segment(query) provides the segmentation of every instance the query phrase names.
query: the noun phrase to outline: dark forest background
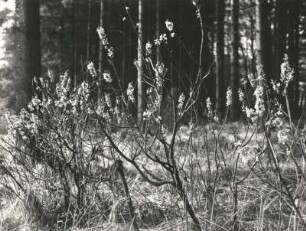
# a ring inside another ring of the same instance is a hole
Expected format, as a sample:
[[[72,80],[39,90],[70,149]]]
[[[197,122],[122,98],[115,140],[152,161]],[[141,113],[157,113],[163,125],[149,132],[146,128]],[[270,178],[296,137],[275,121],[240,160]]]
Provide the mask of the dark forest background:
[[[139,14],[142,14],[142,47],[147,42],[153,43],[159,35],[167,33],[169,40],[153,51],[154,56],[167,67],[166,86],[169,90],[188,91],[197,76],[198,67],[202,67],[203,73],[211,72],[202,86],[201,97],[210,97],[215,105],[216,110],[220,115],[224,114],[226,89],[231,86],[233,93],[233,101],[231,117],[233,121],[240,119],[238,96],[238,89],[241,84],[241,79],[246,78],[251,74],[256,75],[256,66],[262,65],[267,81],[280,79],[280,65],[283,61],[284,55],[287,54],[290,64],[294,69],[294,80],[289,87],[290,103],[294,115],[298,116],[301,108],[299,82],[304,81],[306,73],[306,3],[302,0],[200,0],[195,4],[190,0],[143,0],[142,13],[138,7],[141,1],[129,0],[56,0],[51,1],[41,0],[15,0],[16,8],[15,12],[3,11],[0,16],[3,24],[9,17],[14,20],[14,25],[6,30],[6,53],[10,64],[1,70],[2,85],[2,96],[8,106],[18,110],[26,104],[33,94],[33,76],[46,76],[49,71],[57,75],[68,70],[76,85],[89,77],[86,67],[89,62],[93,62],[101,75],[106,71],[114,75],[113,70],[105,57],[107,51],[101,49],[96,29],[100,24],[104,27],[115,54],[114,59],[117,73],[120,77],[123,87],[127,87],[128,83],[137,81],[137,69],[133,63],[137,59]],[[199,49],[201,42],[201,29],[195,6],[198,2],[203,20],[204,36],[202,58],[199,64]],[[175,36],[171,37],[165,25],[166,20],[173,21]]]

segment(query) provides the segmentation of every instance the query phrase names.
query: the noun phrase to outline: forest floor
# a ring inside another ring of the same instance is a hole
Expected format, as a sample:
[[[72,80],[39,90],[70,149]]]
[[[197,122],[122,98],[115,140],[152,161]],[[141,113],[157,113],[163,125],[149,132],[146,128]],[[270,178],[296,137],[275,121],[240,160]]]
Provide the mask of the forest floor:
[[[267,143],[263,131],[253,126],[249,126],[240,122],[227,124],[220,131],[220,125],[210,124],[196,128],[192,133],[187,126],[182,128],[177,145],[177,150],[179,157],[183,182],[190,201],[202,225],[204,230],[232,230],[234,220],[239,224],[239,230],[300,230],[301,225],[297,213],[281,188],[285,186],[279,184],[280,177],[269,160],[271,154],[266,149]],[[190,230],[191,222],[182,202],[175,189],[167,185],[155,187],[144,181],[139,174],[128,165],[125,165],[126,176],[135,209],[136,218],[141,230],[155,231],[162,230],[172,231],[177,230]],[[133,230],[127,209],[125,196],[119,195],[114,203],[95,216],[81,229],[77,219],[71,228],[66,227],[57,230],[85,231],[112,230]],[[24,200],[4,193],[3,187],[0,192],[0,231],[13,230],[53,230],[46,228],[41,228],[23,205]],[[306,214],[305,183],[301,181],[298,175],[297,168],[286,154],[286,146],[280,142],[279,134],[285,129],[280,127],[277,131],[272,131],[270,136],[274,150],[278,157],[278,165],[281,169],[282,177],[295,199],[299,200],[298,205],[303,218]],[[303,173],[305,169],[304,159],[301,154],[295,151],[295,161],[301,164]],[[157,176],[163,176],[163,172],[154,166],[148,166]],[[113,201],[113,192],[107,190],[103,193],[103,197]]]

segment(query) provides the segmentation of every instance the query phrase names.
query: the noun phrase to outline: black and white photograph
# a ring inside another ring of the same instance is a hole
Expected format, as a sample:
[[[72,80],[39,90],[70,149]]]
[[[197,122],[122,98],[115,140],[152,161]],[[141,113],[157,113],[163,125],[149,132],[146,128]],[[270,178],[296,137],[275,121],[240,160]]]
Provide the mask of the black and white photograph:
[[[306,230],[306,0],[0,0],[0,231],[301,231]]]

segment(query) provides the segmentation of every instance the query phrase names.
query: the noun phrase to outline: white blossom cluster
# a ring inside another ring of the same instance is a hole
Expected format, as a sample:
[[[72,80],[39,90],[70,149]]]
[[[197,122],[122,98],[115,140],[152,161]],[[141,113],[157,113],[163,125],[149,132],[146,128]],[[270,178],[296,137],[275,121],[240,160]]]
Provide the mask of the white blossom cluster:
[[[229,86],[226,93],[226,106],[228,107],[232,105],[232,99],[233,101],[232,96],[232,90]]]
[[[92,77],[94,78],[97,77],[97,72],[94,66],[93,62],[89,62],[87,65],[87,69]]]
[[[241,90],[243,89],[238,89],[238,91],[239,101],[243,104],[245,100],[245,95],[243,91]]]
[[[255,107],[254,105],[255,113],[260,117],[262,117],[265,111],[264,98],[264,90],[263,86],[259,85],[260,86],[257,86],[254,92],[255,100]]]
[[[153,46],[151,42],[147,42],[145,45],[146,55],[149,56],[152,54],[152,48]]]
[[[157,91],[157,90],[152,87],[149,87],[146,92],[148,101],[147,106],[143,114],[143,119],[145,120],[149,120],[153,117],[157,123],[161,123],[161,119],[158,115],[158,113],[157,113],[160,107],[162,100],[161,94],[160,96]]]
[[[286,56],[285,54],[283,63],[281,64],[280,73],[280,81],[271,80],[271,85],[274,92],[278,94],[282,94],[284,97],[287,93],[287,89],[289,85],[289,84],[293,79],[294,75],[294,71],[290,66],[288,58],[287,54]]]
[[[264,89],[263,86],[259,85],[255,88],[255,90],[253,94],[255,97],[255,101],[254,108],[246,107],[248,106],[243,106],[243,111],[244,111],[247,118],[252,122],[258,121],[257,120],[257,119],[263,116],[265,111],[264,93]]]
[[[155,75],[155,82],[158,89],[161,89],[163,85],[163,77],[166,71],[165,67],[163,63],[157,63],[154,69]]]
[[[249,81],[252,88],[254,88],[256,85],[256,80],[253,74],[254,73],[249,73],[248,76]]]
[[[261,65],[257,65],[256,70],[257,68],[257,85],[262,85],[264,83],[265,79],[265,74],[263,68],[263,66]]]
[[[59,81],[56,85],[56,90],[54,100],[55,106],[56,106],[60,108],[64,108],[67,106],[68,100],[68,96],[71,90],[71,80],[68,75],[68,72],[65,72],[62,76],[61,74]]]
[[[280,105],[276,99],[272,108],[265,105],[273,102],[264,102],[268,96],[269,92],[266,92],[265,87],[267,86],[266,81],[265,74],[261,65],[257,65],[257,71],[256,78],[251,72],[248,76],[249,82],[252,88],[254,89],[253,94],[255,100],[254,102],[254,106],[245,106],[244,101],[245,96],[242,91],[239,91],[239,99],[242,103],[242,107],[243,111],[248,119],[252,122],[254,122],[263,117],[267,108],[269,108],[269,119],[266,123],[266,126],[270,127],[274,127],[281,126],[283,122],[283,118],[284,116],[283,111]],[[293,75],[293,71],[289,64],[287,55],[285,56],[283,65],[281,63],[281,76],[280,81],[271,80],[271,85],[274,92],[278,94],[286,95],[286,92],[289,82],[292,81]],[[275,106],[279,108],[275,110]]]
[[[255,77],[253,73],[248,73],[248,79],[252,89],[254,90],[253,94],[255,101],[253,107],[249,105],[249,103],[247,107],[245,101],[245,95],[244,93],[240,88],[238,93],[239,95],[239,101],[241,102],[242,106],[242,111],[244,112],[246,116],[251,122],[255,122],[264,115],[266,109],[265,104],[265,86],[266,81],[265,74],[261,65],[258,65],[256,69],[257,69],[257,73]],[[242,83],[245,88],[246,88],[246,81],[244,78]]]
[[[280,81],[284,84],[285,88],[285,90],[286,90],[290,81],[292,81],[293,77],[294,71],[290,66],[288,56],[286,55],[285,54],[284,61],[281,65],[281,72]]]
[[[179,110],[180,112],[183,108],[185,101],[186,98],[184,93],[181,93],[181,96],[180,94],[177,107]]]
[[[170,34],[171,37],[173,38],[175,35],[174,30],[174,26],[173,22],[172,22],[167,19],[165,22],[165,25]]]
[[[38,133],[39,127],[41,126],[41,122],[36,114],[28,112],[27,110],[23,109],[20,112],[19,116],[15,115],[12,113],[8,111],[5,113],[5,117],[7,121],[8,125],[8,130],[10,135],[16,136],[16,135],[20,137],[23,141],[28,141],[30,137],[35,137]]]
[[[166,33],[162,33],[164,34],[160,34],[159,37],[158,37],[154,40],[154,44],[158,46],[162,44],[162,43],[166,43],[168,42],[168,38]],[[165,25],[167,30],[170,34],[171,38],[175,37],[174,26],[173,22],[172,22],[167,19],[165,22]]]
[[[169,32],[172,32],[174,27],[174,26],[173,22],[172,22],[167,19],[165,22],[166,27]]]
[[[267,121],[266,126],[272,128],[278,128],[282,126],[283,126],[284,122],[284,118],[285,116],[283,112],[282,106],[281,105],[277,105],[279,106],[278,109],[275,113],[273,112],[270,114],[272,115],[270,119]]]
[[[127,92],[128,100],[132,102],[133,103],[135,103],[134,91],[134,87],[132,83],[129,83],[128,85]]]
[[[93,62],[89,62],[87,65],[87,69],[92,77],[94,78],[97,77],[97,72],[94,66]],[[105,82],[110,83],[113,81],[113,80],[109,71],[104,71],[102,74],[102,76]],[[97,84],[98,86],[98,83]]]
[[[272,78],[271,83],[272,89],[278,94],[282,93],[281,92],[281,83],[273,80]]]
[[[213,117],[213,113],[212,104],[210,97],[209,96],[206,100],[206,104],[207,114],[208,118],[212,118]]]
[[[113,57],[114,59],[114,50],[112,46],[111,47],[107,38],[107,36],[105,32],[105,29],[103,27],[99,26],[97,29],[97,32],[101,42],[104,48],[106,49],[108,57],[112,59]]]
[[[168,39],[166,34],[164,34],[166,33],[162,34],[158,37],[160,38],[155,39],[154,42],[155,45],[161,45],[163,43],[167,43]]]
[[[89,116],[98,117],[107,120],[119,119],[119,106],[121,102],[118,97],[114,100],[112,100],[111,95],[106,93],[98,100],[94,104],[90,96],[92,90],[91,88],[95,83],[95,79],[91,87],[87,82],[83,82],[72,89],[71,80],[67,72],[60,76],[57,83],[53,83],[54,87],[51,87],[51,81],[54,81],[53,77],[45,78],[46,79],[41,78],[34,84],[38,84],[42,87],[36,89],[40,90],[40,94],[35,94],[27,106],[27,109],[22,109],[18,116],[8,112],[6,116],[9,124],[10,134],[19,136],[24,142],[35,136],[38,139],[58,139],[60,137],[66,137],[71,128],[71,123],[79,123],[85,118]],[[128,93],[130,100],[135,101],[132,97],[132,85],[129,85]],[[56,128],[58,138],[52,132],[52,127]],[[108,76],[104,76],[105,81],[111,82],[110,81]],[[51,133],[53,134],[51,138]]]
[[[113,80],[109,71],[105,71],[104,73],[103,71],[103,79],[106,81],[104,82],[111,83]]]

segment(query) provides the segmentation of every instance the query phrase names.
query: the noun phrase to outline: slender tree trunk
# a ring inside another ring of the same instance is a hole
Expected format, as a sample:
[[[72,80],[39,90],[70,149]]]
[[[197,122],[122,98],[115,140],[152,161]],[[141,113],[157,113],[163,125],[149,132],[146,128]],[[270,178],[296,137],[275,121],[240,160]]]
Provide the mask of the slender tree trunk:
[[[64,195],[63,194],[64,202],[65,212],[68,212],[70,207],[70,201],[71,193],[70,188],[66,174],[64,169],[63,168],[62,164],[59,164],[59,171],[61,179],[61,183],[63,187],[63,191]]]
[[[33,94],[33,88],[32,83],[34,77],[40,77],[41,73],[41,57],[40,34],[40,0],[24,0],[24,14],[25,36],[25,71],[23,84],[23,88],[25,92],[25,97],[26,101],[25,103],[29,102]]]
[[[137,68],[138,72],[137,83],[138,88],[137,89],[137,116],[138,124],[141,128],[142,125],[143,117],[143,82],[142,84],[143,76],[143,72],[144,70],[142,50],[143,36],[143,0],[138,0],[138,49],[138,57]]]
[[[128,51],[127,56],[127,63],[133,63],[133,59],[134,53],[133,53],[135,50],[132,45],[133,42],[131,41],[135,41],[136,38],[132,37],[135,36],[134,29],[130,26],[128,26],[128,42],[127,53]],[[132,0],[128,0],[128,6],[131,7],[132,7]],[[130,67],[128,69],[130,74]]]
[[[102,96],[102,82],[103,66],[103,46],[100,40],[99,45],[99,64],[98,81],[98,98],[99,100]],[[100,27],[103,27],[104,23],[103,16],[104,18],[104,0],[100,0],[100,12],[99,21]]]
[[[231,10],[232,18],[232,39],[231,60],[231,82],[232,96],[231,121],[237,121],[239,118],[240,111],[239,106],[238,89],[239,79],[239,54],[238,52],[240,40],[239,42],[239,0],[232,0],[232,12]]]
[[[138,224],[136,219],[135,210],[132,200],[129,190],[128,184],[125,177],[123,164],[122,160],[116,160],[115,165],[116,165],[116,169],[118,172],[120,176],[122,181],[125,194],[126,197],[128,201],[128,205],[131,218],[133,227],[134,227],[134,231],[138,231],[139,229]]]
[[[271,59],[272,53],[271,46],[271,31],[270,27],[271,23],[269,19],[270,9],[268,2],[265,0],[256,0],[256,42],[257,50],[256,55],[257,65],[263,66],[262,67],[264,72],[267,80],[269,82],[272,77],[271,70]]]
[[[178,79],[178,86],[177,86],[179,90],[182,90],[184,85],[184,79],[182,78],[183,74],[183,47],[182,42],[183,41],[178,41],[178,50],[179,48],[178,55],[178,71],[177,75]],[[181,30],[183,25],[183,20],[181,16],[183,13],[182,1],[178,1],[178,16],[179,14],[178,21],[178,29]],[[181,38],[179,39],[181,40]]]
[[[160,32],[160,0],[156,0],[156,34],[155,32],[156,39],[158,39]],[[158,44],[156,47],[156,62],[158,65],[161,61],[160,47]]]
[[[72,54],[72,72],[73,82],[73,86],[76,86],[77,84],[77,61],[78,57],[77,56],[77,39],[78,35],[77,30],[77,1],[79,0],[73,0],[73,21],[72,23],[73,27],[72,37],[73,41]]]
[[[197,231],[201,231],[202,230],[200,222],[198,218],[195,213],[194,209],[190,203],[187,196],[183,186],[182,183],[181,179],[177,170],[178,169],[176,169],[173,174],[173,177],[174,181],[176,184],[175,186],[179,194],[181,199],[184,203],[185,208],[192,220],[192,226],[191,230]]]
[[[275,35],[274,56],[273,54],[274,60],[274,69],[273,67],[274,72],[273,76],[275,79],[279,79],[280,73],[280,64],[281,64],[283,60],[286,47],[286,6],[284,0],[276,0],[275,19]]]
[[[126,48],[126,44],[127,30],[125,24],[123,30],[122,47],[122,57],[121,74],[121,80],[122,86],[120,86],[124,88],[126,85],[125,75],[126,67],[126,60],[127,62],[126,57],[127,57],[126,54],[127,53]]]
[[[254,35],[256,36],[256,34],[254,32],[255,25],[255,21],[253,17],[253,14],[250,14],[249,17],[251,26],[250,30],[251,36],[251,52],[252,56],[251,63],[251,72],[255,77],[256,69],[256,57],[254,45],[255,44],[255,40]]]
[[[61,28],[59,37],[60,47],[60,57],[61,65],[59,67],[60,70],[64,67],[66,59],[66,54],[65,37],[66,39],[65,26],[66,25],[65,23],[66,13],[67,9],[64,9],[60,19],[60,28]]]
[[[261,20],[262,34],[262,39],[263,59],[263,69],[265,73],[267,81],[270,82],[273,77],[272,70],[273,72],[273,65],[271,57],[272,57],[272,32],[271,28],[272,20],[272,4],[270,1],[266,0],[261,0],[262,2],[262,12],[261,16],[262,16]]]
[[[299,36],[300,15],[300,11],[301,5],[298,3],[290,3],[292,4],[289,10],[289,16],[290,24],[288,30],[289,37],[288,38],[288,54],[290,66],[294,69],[294,75],[292,83],[289,86],[288,93],[289,97],[290,107],[292,111],[292,116],[294,117],[298,117],[298,110],[299,88],[299,40],[300,34]]]
[[[216,2],[217,8],[216,6],[217,12],[217,18],[216,33],[217,31],[216,40],[216,57],[216,107],[216,111],[221,115],[225,114],[224,113],[224,104],[225,100],[224,87],[224,28],[225,8],[225,4],[223,0],[217,0]]]
[[[86,41],[87,39],[86,48],[86,62],[90,61],[90,53],[91,37],[91,26],[92,10],[92,0],[88,0],[88,13],[87,17],[88,15],[87,22],[87,37]],[[90,73],[86,72],[86,80],[89,81],[89,74]]]
[[[15,48],[14,46],[12,65],[13,75],[13,79],[15,83],[15,88],[16,90],[14,96],[10,99],[9,106],[13,108],[18,111],[26,105],[26,99],[25,95],[26,95],[25,91],[20,91],[20,89],[23,89],[24,84],[23,82],[28,79],[24,76],[25,70],[24,50],[25,38],[25,34],[23,33],[24,27],[24,9],[23,5],[24,1],[19,0],[15,0],[15,11],[16,15],[14,25],[14,27],[20,29],[15,31],[14,36],[14,40]]]
[[[295,25],[294,34],[294,43],[293,48],[294,52],[292,60],[292,66],[294,70],[294,90],[293,88],[294,94],[294,100],[296,109],[293,116],[297,117],[300,116],[299,102],[299,97],[300,89],[299,91],[300,73],[300,49],[301,51],[300,44],[300,27],[301,23],[300,18],[301,14],[301,10],[300,10],[302,6],[298,4],[296,8],[295,7],[296,13],[292,16],[294,16],[296,21]]]
[[[262,48],[263,36],[262,31],[263,33],[262,26],[262,0],[256,0],[256,36],[256,40],[257,54],[256,52],[257,65],[263,65],[263,52]]]

